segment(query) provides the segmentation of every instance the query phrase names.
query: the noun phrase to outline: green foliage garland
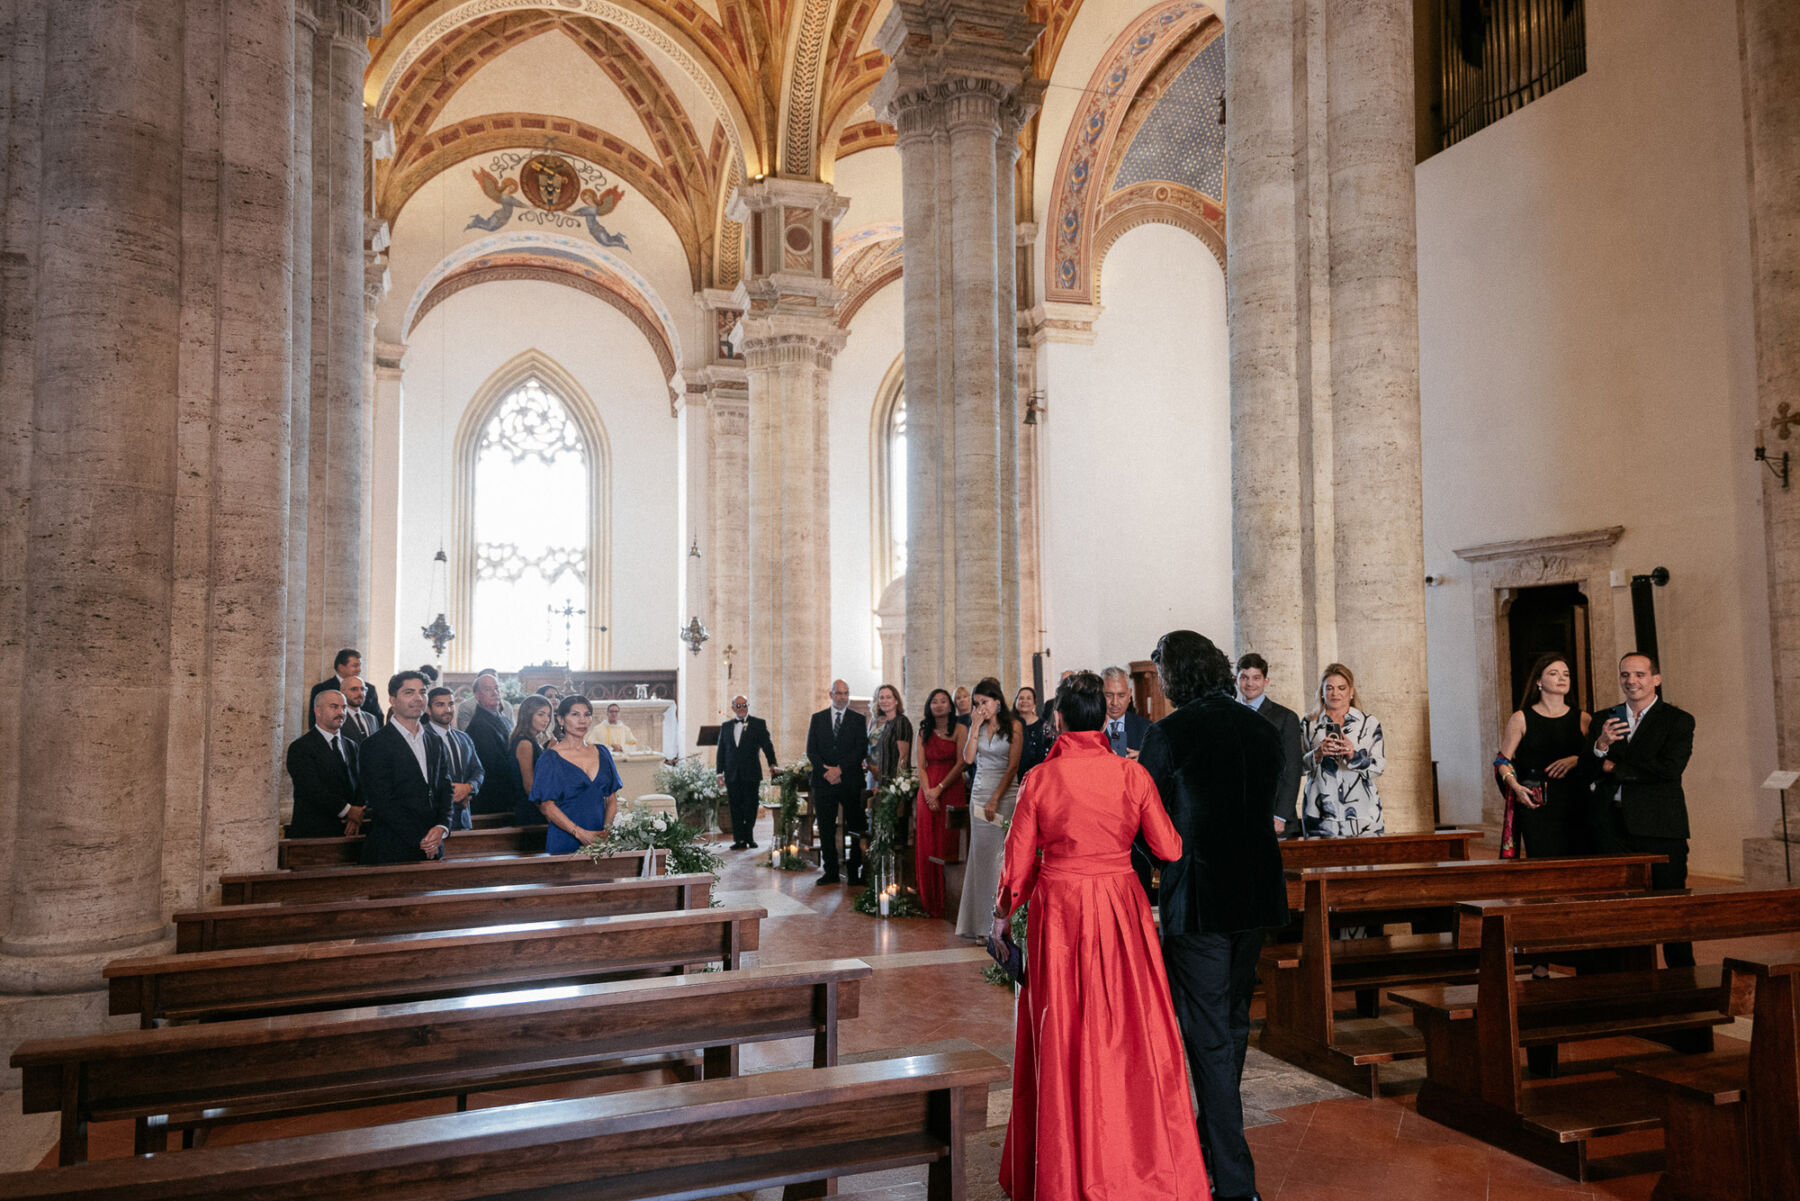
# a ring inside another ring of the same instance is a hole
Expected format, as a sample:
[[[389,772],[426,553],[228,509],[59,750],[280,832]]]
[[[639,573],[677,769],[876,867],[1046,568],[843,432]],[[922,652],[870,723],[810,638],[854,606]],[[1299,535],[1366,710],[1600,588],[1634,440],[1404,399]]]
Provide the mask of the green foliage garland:
[[[655,776],[656,789],[674,798],[681,821],[703,833],[708,829],[711,814],[724,799],[725,793],[712,766],[696,755],[687,757],[660,769]]]
[[[663,848],[667,853],[669,874],[710,873],[716,882],[724,860],[704,837],[704,833],[671,815],[654,811],[639,803],[633,803],[616,815],[607,837],[582,848],[579,852],[594,858],[619,852]]]
[[[918,789],[918,779],[909,773],[885,782],[874,796],[868,851],[868,884],[853,904],[856,911],[871,915],[880,914],[880,884],[898,878],[896,844],[901,818],[913,801]],[[928,915],[910,894],[897,892],[889,897],[889,917],[924,917]]]
[[[774,823],[775,846],[779,857],[774,864],[780,871],[804,871],[808,866],[803,854],[788,849],[798,844],[799,828],[798,812],[800,784],[809,778],[812,764],[808,758],[803,755],[784,769],[772,775],[771,783],[779,790],[780,804]]]

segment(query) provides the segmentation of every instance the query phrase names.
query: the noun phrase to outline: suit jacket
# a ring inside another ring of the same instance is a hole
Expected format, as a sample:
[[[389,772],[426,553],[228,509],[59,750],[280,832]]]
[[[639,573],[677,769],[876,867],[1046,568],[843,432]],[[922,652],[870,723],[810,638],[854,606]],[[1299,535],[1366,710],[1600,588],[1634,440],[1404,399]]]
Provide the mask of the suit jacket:
[[[1129,708],[1123,716],[1126,750],[1141,750],[1146,733],[1151,724],[1144,716]],[[1102,725],[1102,732],[1108,736],[1110,744],[1111,719],[1109,719]]]
[[[415,755],[397,724],[390,723],[364,741],[358,751],[363,800],[367,807],[363,863],[391,863],[423,861],[426,857],[418,844],[434,826],[450,827],[452,799],[446,751],[440,738],[424,730],[427,772],[421,775]]]
[[[309,731],[316,726],[316,720],[313,714],[313,705],[320,693],[329,689],[342,690],[338,678],[335,674],[313,686],[309,694],[306,709],[306,724]],[[371,714],[378,728],[383,722],[383,711],[376,696],[376,691],[365,678],[365,693],[361,709]]]
[[[1618,788],[1626,831],[1632,835],[1686,839],[1691,832],[1681,778],[1692,752],[1696,726],[1694,716],[1660,699],[1644,713],[1637,730],[1629,739],[1613,742],[1604,758],[1615,766],[1611,774],[1603,771],[1600,758],[1590,752],[1582,757],[1594,782],[1596,805],[1610,805]],[[1626,718],[1624,705],[1594,714],[1590,729],[1594,736],[1608,717]]]
[[[721,725],[714,769],[729,782],[759,782],[762,778],[762,767],[759,752],[766,758],[772,770],[778,764],[770,733],[764,720],[753,715],[740,720],[735,718]],[[736,727],[742,725],[741,733]]]
[[[286,770],[293,784],[294,802],[293,815],[288,827],[288,836],[296,838],[335,837],[345,833],[345,818],[340,815],[346,807],[360,804],[354,766],[357,756],[357,746],[346,738],[351,764],[335,751],[322,731],[314,729],[300,736],[289,745],[286,752]]]
[[[340,731],[354,743],[359,744],[381,727],[381,721],[375,718],[365,710],[348,710]]]
[[[1281,855],[1271,816],[1284,759],[1276,728],[1225,693],[1192,700],[1149,728],[1138,762],[1149,771],[1183,844],[1182,857],[1163,866],[1160,895],[1163,934],[1226,934],[1286,924],[1288,913]]]
[[[447,728],[438,728],[434,731],[456,747],[446,767],[447,777],[452,784],[463,783],[472,785],[471,803],[481,794],[486,778],[486,770],[470,736],[453,725]]]
[[[500,715],[478,706],[464,736],[470,741],[481,766],[486,784],[472,800],[471,809],[473,813],[511,812],[516,802],[516,788],[499,782],[510,779],[508,773],[518,770],[510,764],[507,748],[511,732]]]
[[[1283,755],[1282,767],[1277,785],[1273,815],[1282,819],[1288,828],[1288,836],[1297,836],[1300,832],[1297,825],[1296,806],[1302,772],[1304,752],[1299,717],[1295,712],[1274,701],[1265,694],[1261,706],[1255,710],[1277,730]]]
[[[811,763],[811,788],[815,801],[831,798],[860,806],[864,786],[863,765],[868,749],[866,716],[853,709],[845,709],[836,736],[832,732],[832,711],[829,707],[813,715],[809,729],[806,754]],[[835,786],[827,784],[823,769],[834,765],[842,769],[841,781]]]

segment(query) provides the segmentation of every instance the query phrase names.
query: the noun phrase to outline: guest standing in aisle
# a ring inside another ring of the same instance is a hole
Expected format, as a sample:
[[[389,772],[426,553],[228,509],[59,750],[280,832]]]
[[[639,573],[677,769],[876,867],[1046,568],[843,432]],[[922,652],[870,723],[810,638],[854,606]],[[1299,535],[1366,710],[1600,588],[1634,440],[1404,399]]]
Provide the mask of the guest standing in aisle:
[[[766,758],[772,773],[777,765],[777,760],[766,721],[750,714],[747,696],[740,694],[732,698],[733,717],[720,728],[715,764],[718,781],[727,791],[733,837],[732,850],[755,849],[754,831],[757,814],[757,793],[763,777],[762,758]]]
[[[1266,692],[1269,667],[1260,654],[1246,653],[1236,663],[1237,699],[1275,727],[1280,738],[1283,756],[1282,770],[1276,792],[1273,822],[1277,833],[1284,837],[1296,837],[1301,833],[1296,811],[1304,753],[1300,720],[1297,714],[1270,698]]]
[[[986,676],[974,687],[972,698],[972,724],[964,744],[963,763],[976,765],[976,776],[970,801],[970,843],[956,930],[963,937],[978,939],[985,937],[990,926],[989,902],[1000,879],[1008,823],[1017,800],[1017,773],[1023,750],[1023,726],[1007,705],[998,680]]]
[[[860,835],[868,830],[863,794],[863,769],[867,751],[867,723],[863,715],[849,708],[849,685],[841,679],[831,682],[830,705],[812,716],[805,753],[811,764],[811,796],[819,834],[823,871],[817,882],[829,886],[841,883],[837,825],[840,814],[846,829]],[[860,844],[852,841],[849,866],[851,884],[861,885],[863,864]]]
[[[1023,685],[1016,691],[1013,706],[1023,728],[1023,747],[1019,770],[1021,784],[1032,768],[1043,762],[1047,755],[1051,740],[1050,723],[1046,715],[1040,713],[1036,689],[1030,685]]]
[[[967,806],[962,753],[968,729],[956,721],[952,698],[944,688],[935,689],[928,697],[920,730],[921,785],[915,800],[915,869],[921,904],[929,916],[943,918],[945,906],[945,880],[942,860],[952,843],[946,811],[951,806]]]

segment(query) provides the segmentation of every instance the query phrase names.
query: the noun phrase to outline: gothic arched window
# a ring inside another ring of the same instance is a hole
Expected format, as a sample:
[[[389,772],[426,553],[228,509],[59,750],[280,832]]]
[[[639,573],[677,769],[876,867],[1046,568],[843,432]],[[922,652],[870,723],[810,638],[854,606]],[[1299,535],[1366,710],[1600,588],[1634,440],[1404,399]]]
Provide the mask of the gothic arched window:
[[[466,652],[475,660],[509,670],[536,663],[567,663],[578,671],[587,666],[592,489],[599,487],[588,442],[563,399],[533,374],[506,393],[482,428],[475,446],[472,505],[474,553],[472,619]],[[570,620],[552,610],[569,611]]]
[[[903,362],[897,358],[878,387],[872,414],[871,447],[873,492],[870,498],[872,522],[872,597],[878,599],[889,583],[906,572],[907,522],[907,423]]]

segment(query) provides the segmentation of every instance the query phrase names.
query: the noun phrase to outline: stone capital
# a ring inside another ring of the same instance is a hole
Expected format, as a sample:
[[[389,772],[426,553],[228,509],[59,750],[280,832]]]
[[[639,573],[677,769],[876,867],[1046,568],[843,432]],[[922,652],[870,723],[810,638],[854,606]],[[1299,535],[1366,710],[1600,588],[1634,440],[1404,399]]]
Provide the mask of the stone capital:
[[[393,124],[391,120],[379,117],[373,107],[364,105],[364,140],[373,159],[378,161],[392,159],[395,153],[395,142]]]
[[[896,0],[874,42],[893,60],[870,98],[877,117],[901,127],[901,115],[910,109],[936,105],[959,94],[992,96],[1000,104],[1017,97],[1033,111],[1042,95],[1042,84],[1031,80],[1029,51],[1045,27],[1026,18],[1022,7],[1007,0]]]
[[[389,16],[389,0],[301,0],[301,6],[310,6],[319,32],[344,43],[361,42],[363,51],[367,55],[366,42],[378,34],[386,26]]]
[[[837,325],[827,310],[824,316],[804,315],[788,311],[750,312],[738,323],[738,339],[749,370],[788,365],[806,365],[828,370],[845,343],[848,332]]]
[[[848,201],[837,194],[829,183],[764,177],[739,184],[728,202],[727,215],[729,219],[742,223],[754,212],[783,208],[812,210],[823,220],[834,221],[848,208]]]

